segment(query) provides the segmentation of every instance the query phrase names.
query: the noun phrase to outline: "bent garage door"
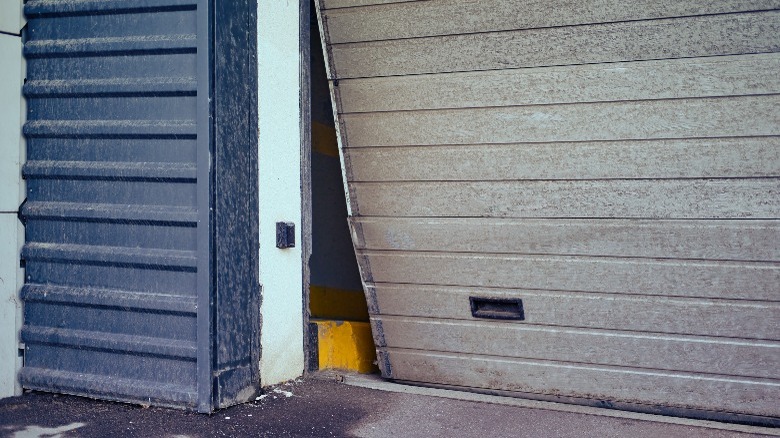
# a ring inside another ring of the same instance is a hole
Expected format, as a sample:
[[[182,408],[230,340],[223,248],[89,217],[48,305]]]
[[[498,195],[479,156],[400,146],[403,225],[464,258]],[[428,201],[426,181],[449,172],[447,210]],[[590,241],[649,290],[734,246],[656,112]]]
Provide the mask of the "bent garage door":
[[[205,412],[249,398],[257,386],[259,302],[257,239],[256,79],[255,52],[256,4],[249,2],[216,3],[190,0],[29,1],[24,5],[28,21],[26,45],[27,79],[24,90],[29,110],[24,132],[27,138],[27,161],[23,170],[29,195],[21,211],[26,221],[26,243],[21,254],[26,266],[26,282],[22,291],[25,320],[21,335],[26,351],[19,380],[28,388],[125,401],[180,406]]]
[[[383,376],[399,380],[664,413],[777,424],[780,413],[780,250],[780,1],[622,1],[542,2],[443,0],[418,1],[318,0],[318,6],[339,128],[354,244],[361,266]]]

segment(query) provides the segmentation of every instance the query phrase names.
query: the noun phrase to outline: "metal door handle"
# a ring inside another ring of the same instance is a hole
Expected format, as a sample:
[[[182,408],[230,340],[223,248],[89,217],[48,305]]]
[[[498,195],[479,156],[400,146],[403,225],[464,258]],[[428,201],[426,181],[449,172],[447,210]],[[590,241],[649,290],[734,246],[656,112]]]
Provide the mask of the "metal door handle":
[[[512,320],[524,320],[524,311],[522,299],[511,298],[507,299],[475,297],[469,297],[472,316],[476,318]]]

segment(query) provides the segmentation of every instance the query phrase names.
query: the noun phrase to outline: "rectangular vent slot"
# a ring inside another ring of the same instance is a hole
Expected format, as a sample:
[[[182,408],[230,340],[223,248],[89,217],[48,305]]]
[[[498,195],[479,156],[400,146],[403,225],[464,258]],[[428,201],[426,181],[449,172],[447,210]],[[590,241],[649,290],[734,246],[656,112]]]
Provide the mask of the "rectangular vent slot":
[[[491,298],[469,297],[472,316],[476,318],[491,319],[518,320],[524,320],[524,311],[523,304],[521,299],[505,299]]]

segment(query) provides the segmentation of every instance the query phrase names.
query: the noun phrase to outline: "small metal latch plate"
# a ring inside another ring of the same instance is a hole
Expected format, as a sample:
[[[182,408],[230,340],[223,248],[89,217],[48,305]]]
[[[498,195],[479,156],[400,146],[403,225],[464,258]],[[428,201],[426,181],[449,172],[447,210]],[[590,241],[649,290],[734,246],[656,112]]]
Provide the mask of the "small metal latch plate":
[[[276,244],[277,248],[283,249],[287,248],[291,248],[295,247],[295,227],[294,223],[290,222],[276,222]]]

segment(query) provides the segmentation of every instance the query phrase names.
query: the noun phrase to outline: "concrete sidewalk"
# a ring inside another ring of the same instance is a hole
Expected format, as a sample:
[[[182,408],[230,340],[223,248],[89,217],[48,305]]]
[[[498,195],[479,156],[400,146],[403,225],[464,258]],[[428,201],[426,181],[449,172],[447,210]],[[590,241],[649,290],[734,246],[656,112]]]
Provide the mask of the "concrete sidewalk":
[[[210,416],[175,410],[99,401],[76,397],[31,392],[19,397],[0,400],[0,436],[17,437],[263,437],[518,437],[738,437],[780,435],[780,430],[656,416],[475,394],[435,389],[413,387],[386,382],[374,376],[332,376],[328,378],[311,378],[268,389],[256,401],[220,411]]]

